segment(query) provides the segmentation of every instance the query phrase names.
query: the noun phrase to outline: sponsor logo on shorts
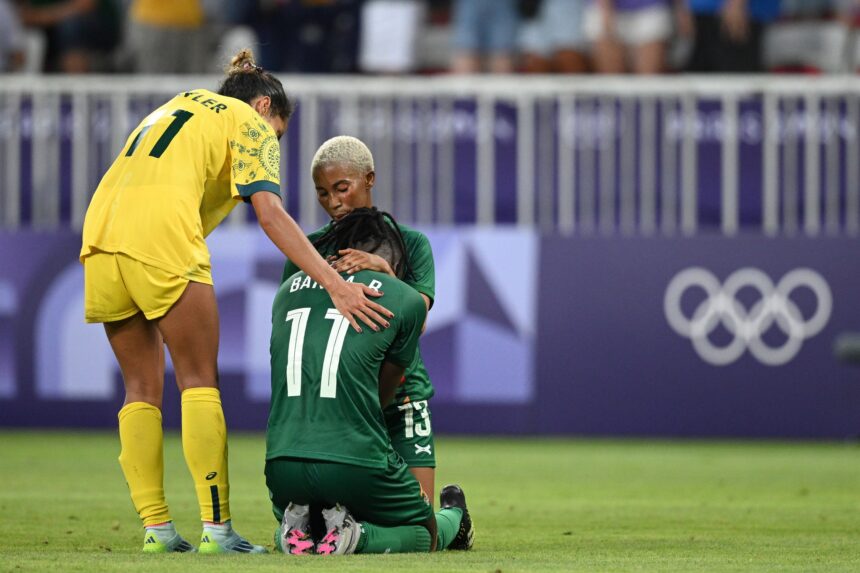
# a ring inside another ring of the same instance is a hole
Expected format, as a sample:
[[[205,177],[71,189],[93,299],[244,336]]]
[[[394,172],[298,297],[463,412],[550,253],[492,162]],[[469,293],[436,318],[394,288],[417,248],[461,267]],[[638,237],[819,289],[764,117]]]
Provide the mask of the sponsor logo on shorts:
[[[422,446],[418,444],[415,444],[415,454],[424,454],[431,455],[431,445]]]

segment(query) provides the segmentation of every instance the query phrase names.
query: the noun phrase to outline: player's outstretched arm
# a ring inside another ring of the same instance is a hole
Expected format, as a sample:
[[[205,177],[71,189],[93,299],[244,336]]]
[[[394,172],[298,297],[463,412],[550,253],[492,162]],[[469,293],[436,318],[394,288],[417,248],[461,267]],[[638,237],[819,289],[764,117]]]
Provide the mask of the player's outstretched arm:
[[[389,327],[386,318],[391,318],[394,314],[381,305],[366,298],[380,296],[381,294],[359,283],[347,283],[341,277],[317,252],[294,220],[284,209],[279,196],[265,191],[252,194],[251,202],[255,210],[259,224],[270,239],[286,256],[318,283],[329,293],[336,308],[350,323],[356,331],[361,332],[358,320],[375,330],[379,330],[379,325]]]

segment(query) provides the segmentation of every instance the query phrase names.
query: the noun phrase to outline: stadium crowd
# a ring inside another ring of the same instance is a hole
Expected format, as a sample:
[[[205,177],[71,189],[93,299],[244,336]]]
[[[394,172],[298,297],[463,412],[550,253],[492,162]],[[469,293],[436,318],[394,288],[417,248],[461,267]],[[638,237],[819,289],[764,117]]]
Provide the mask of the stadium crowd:
[[[241,0],[0,0],[0,72],[125,73],[214,73],[238,46],[256,45],[263,67],[277,72],[314,73],[569,73],[761,72],[772,71],[846,72],[858,69],[856,36],[860,25],[860,0]]]

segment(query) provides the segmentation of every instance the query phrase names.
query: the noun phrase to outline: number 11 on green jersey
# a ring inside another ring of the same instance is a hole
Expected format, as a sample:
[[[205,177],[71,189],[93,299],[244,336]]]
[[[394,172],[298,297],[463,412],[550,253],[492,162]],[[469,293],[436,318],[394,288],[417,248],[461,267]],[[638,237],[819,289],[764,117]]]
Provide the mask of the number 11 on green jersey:
[[[350,326],[348,320],[335,309],[329,308],[326,312],[325,318],[333,321],[327,344],[323,362],[321,375],[320,398],[336,399],[337,383],[337,374],[345,337]],[[290,339],[288,351],[286,374],[287,397],[297,397],[301,395],[302,375],[302,356],[308,319],[312,308],[306,307],[289,311],[286,316],[286,321],[291,322]]]

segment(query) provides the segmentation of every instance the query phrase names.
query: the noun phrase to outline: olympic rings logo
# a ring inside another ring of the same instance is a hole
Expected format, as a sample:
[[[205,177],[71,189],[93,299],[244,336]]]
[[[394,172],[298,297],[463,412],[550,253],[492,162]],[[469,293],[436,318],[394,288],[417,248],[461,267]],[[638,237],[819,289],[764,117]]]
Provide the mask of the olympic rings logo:
[[[800,352],[804,340],[821,332],[829,320],[832,310],[832,294],[827,282],[820,274],[810,268],[798,268],[787,273],[776,286],[764,272],[755,268],[742,268],[731,274],[722,285],[712,273],[702,267],[692,267],[679,272],[669,283],[664,296],[664,312],[670,326],[678,334],[691,340],[696,353],[708,363],[718,366],[728,365],[739,359],[747,349],[762,365],[777,366],[788,363]],[[808,289],[815,295],[816,311],[806,320],[791,296],[794,291],[801,288]],[[693,288],[703,289],[706,299],[698,305],[691,316],[687,317],[681,308],[681,300],[687,290]],[[787,338],[782,345],[774,347],[767,344],[761,337],[775,324]],[[733,336],[731,342],[724,346],[717,346],[708,338],[720,324]],[[738,291],[747,288],[755,289],[760,297],[748,310],[737,298]]]

